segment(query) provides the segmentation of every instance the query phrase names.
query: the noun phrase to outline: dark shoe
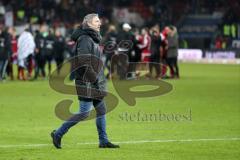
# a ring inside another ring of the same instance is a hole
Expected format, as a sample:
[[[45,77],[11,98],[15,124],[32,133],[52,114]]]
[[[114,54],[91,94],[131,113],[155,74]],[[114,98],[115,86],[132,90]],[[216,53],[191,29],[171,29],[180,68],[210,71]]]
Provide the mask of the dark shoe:
[[[110,142],[106,142],[108,143],[101,144],[100,143],[99,148],[120,148],[120,146],[118,145],[113,144]]]
[[[60,137],[55,134],[56,130],[53,130],[51,133],[52,140],[53,144],[57,149],[61,149],[61,137]]]

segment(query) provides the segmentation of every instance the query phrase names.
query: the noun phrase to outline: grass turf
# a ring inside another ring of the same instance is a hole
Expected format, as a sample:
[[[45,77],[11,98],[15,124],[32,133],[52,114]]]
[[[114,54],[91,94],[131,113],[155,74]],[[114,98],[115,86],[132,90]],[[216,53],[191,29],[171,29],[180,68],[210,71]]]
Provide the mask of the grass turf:
[[[155,160],[162,159],[166,160],[215,159],[227,159],[236,160],[240,159],[240,140],[174,142],[156,143],[139,143],[121,144],[121,148],[116,150],[108,149],[98,149],[96,144],[90,144],[82,145],[76,143],[93,142],[97,143],[97,133],[94,120],[83,122],[72,128],[68,134],[63,138],[63,150],[56,150],[51,144],[51,140],[49,134],[53,129],[58,127],[62,122],[54,114],[54,110],[56,103],[63,99],[69,98],[74,100],[72,111],[78,111],[78,103],[76,97],[57,93],[50,88],[47,80],[43,81],[38,81],[30,82],[8,81],[0,84],[0,160],[55,160],[78,159],[102,159],[106,160],[121,159],[128,160],[132,159],[149,160]],[[197,64],[180,64],[181,79],[177,80],[167,80],[175,88],[169,93],[160,97],[148,98],[139,98],[135,107],[130,107],[121,100],[117,108],[113,111],[107,114],[107,129],[110,140],[119,142],[128,141],[157,140],[173,140],[196,139],[240,138],[240,65],[219,65]],[[170,120],[147,121],[143,118],[130,120],[130,118],[126,119],[125,115],[136,115],[140,112],[142,116],[161,112],[168,115],[172,114],[177,115],[177,114],[188,115],[191,109],[191,120],[184,120],[180,121]],[[20,146],[25,144],[50,144],[45,146]],[[116,95],[116,93],[111,83],[109,83],[109,91]]]

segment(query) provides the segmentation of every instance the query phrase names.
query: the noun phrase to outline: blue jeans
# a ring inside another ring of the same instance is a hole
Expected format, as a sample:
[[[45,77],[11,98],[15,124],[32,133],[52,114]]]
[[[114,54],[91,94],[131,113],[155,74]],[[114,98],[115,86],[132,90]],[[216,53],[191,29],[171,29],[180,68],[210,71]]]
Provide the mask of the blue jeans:
[[[102,144],[107,143],[108,141],[108,140],[106,132],[106,118],[105,113],[106,115],[106,109],[105,104],[103,100],[98,100],[90,99],[92,100],[82,101],[81,99],[80,104],[80,112],[77,114],[76,114],[68,120],[62,124],[62,126],[58,129],[57,129],[55,133],[57,136],[62,137],[68,130],[79,122],[82,121],[88,117],[91,110],[92,105],[92,103],[97,113],[96,118],[96,123],[99,139],[99,143]]]
[[[3,80],[5,78],[5,74],[8,62],[7,60],[0,60],[0,80]]]

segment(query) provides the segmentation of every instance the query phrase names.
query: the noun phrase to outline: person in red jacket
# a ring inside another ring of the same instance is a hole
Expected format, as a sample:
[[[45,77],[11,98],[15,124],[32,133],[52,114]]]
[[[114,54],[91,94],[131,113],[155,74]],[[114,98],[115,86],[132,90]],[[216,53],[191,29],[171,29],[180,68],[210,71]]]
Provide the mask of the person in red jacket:
[[[142,38],[142,43],[137,46],[142,50],[141,58],[143,62],[149,62],[149,58],[151,54],[150,48],[151,50],[151,37],[150,37],[148,28],[144,28],[141,30]]]
[[[17,61],[17,40],[16,31],[14,27],[10,27],[8,30],[9,35],[10,33],[11,39],[11,49],[12,53],[10,57],[9,58],[9,62],[7,68],[7,72],[8,76],[12,79],[10,80],[14,80],[13,67],[13,63],[16,59]]]
[[[161,34],[160,32],[161,39],[161,43],[160,52],[161,56],[160,54],[162,66],[161,69],[161,76],[162,78],[166,77],[167,68],[166,57],[168,48],[167,35],[169,31],[169,28],[167,27],[166,26],[162,32]]]

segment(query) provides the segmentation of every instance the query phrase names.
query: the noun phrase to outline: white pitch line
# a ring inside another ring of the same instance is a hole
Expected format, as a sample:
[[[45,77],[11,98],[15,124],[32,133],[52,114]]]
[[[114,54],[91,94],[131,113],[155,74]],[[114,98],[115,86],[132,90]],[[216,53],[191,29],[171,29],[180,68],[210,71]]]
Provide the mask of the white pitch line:
[[[179,142],[189,142],[212,141],[240,141],[240,138],[221,138],[209,139],[205,138],[203,139],[182,139],[176,140],[178,139],[172,140],[174,139],[162,140],[144,140],[128,141],[124,141],[114,142],[112,143],[123,144],[134,144],[151,143],[162,143]],[[0,145],[0,148],[15,148],[32,147],[39,147],[52,146],[52,144],[24,144],[20,145],[16,144],[18,145]],[[96,145],[99,143],[93,142],[85,142],[81,143],[76,143],[76,145]],[[70,144],[66,145],[63,146],[69,146]]]
[[[114,143],[127,144],[132,144],[147,143],[161,143],[176,142],[192,142],[207,141],[239,141],[240,139],[240,138],[218,138],[214,139],[188,139],[176,140],[178,139],[174,140],[146,140],[134,141],[130,141],[116,142]]]
[[[40,147],[49,146],[52,144],[15,144],[11,145],[0,145],[0,148],[16,148],[31,147]]]

